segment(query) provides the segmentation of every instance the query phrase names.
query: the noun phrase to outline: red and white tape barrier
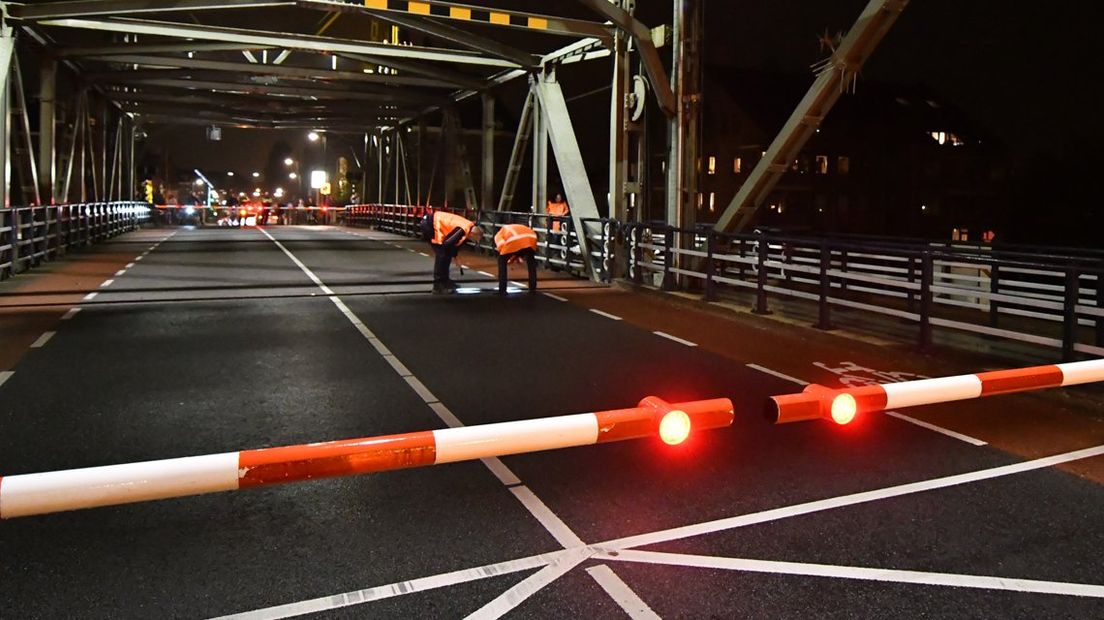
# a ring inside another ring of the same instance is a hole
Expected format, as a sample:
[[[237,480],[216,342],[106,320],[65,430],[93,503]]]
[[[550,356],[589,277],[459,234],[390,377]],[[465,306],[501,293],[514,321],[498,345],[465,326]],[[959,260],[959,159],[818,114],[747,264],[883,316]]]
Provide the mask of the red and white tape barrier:
[[[0,519],[241,489],[272,484],[376,472],[594,444],[659,435],[667,443],[680,443],[692,431],[724,427],[733,422],[733,405],[727,398],[671,404],[650,396],[635,408],[375,437],[50,472],[0,477]]]
[[[843,424],[849,423],[858,413],[873,413],[916,406],[984,397],[1010,393],[1104,381],[1104,359],[986,372],[974,374],[841,389],[832,389],[811,383],[801,394],[774,396],[769,399],[765,413],[769,420],[777,424],[824,418]]]

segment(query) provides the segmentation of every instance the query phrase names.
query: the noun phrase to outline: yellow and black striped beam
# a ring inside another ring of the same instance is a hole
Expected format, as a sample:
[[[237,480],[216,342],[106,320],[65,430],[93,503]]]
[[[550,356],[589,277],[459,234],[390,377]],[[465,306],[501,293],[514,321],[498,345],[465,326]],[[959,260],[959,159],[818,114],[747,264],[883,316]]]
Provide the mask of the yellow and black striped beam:
[[[455,20],[494,26],[509,27],[569,36],[609,38],[610,34],[609,29],[601,23],[552,16],[532,14],[514,11],[431,0],[350,0],[342,4],[358,5],[371,10],[402,12],[406,14]]]

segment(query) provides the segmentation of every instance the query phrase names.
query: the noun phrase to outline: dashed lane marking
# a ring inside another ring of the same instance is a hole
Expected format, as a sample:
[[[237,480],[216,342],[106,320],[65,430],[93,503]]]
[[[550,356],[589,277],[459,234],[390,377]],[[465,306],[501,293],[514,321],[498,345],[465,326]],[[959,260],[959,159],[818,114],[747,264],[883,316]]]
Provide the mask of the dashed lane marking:
[[[0,371],[0,386],[2,386],[10,377],[14,375],[14,371]]]
[[[885,411],[886,415],[902,420],[927,429],[971,444],[978,447],[989,445],[985,441],[920,420],[908,416],[895,411]]]
[[[126,273],[126,269],[119,269],[115,274],[116,277],[124,275]]]
[[[418,252],[418,254],[424,257],[429,257],[429,255],[427,253],[423,252]]]
[[[690,347],[695,347],[699,346],[695,343],[672,335],[661,331],[654,331],[653,333],[659,336],[673,341],[684,345]]]
[[[488,277],[494,278],[495,276],[492,274],[485,271],[477,271],[478,274]]]
[[[95,298],[98,294],[97,292],[91,292],[86,295],[82,300],[89,301]]]
[[[110,286],[114,283],[114,279],[108,279],[103,282],[100,286],[100,288],[105,288]]]
[[[599,310],[591,308],[589,311],[598,315],[617,321],[621,321],[622,319],[621,317]]]
[[[748,362],[747,367],[772,376],[803,386],[808,385],[808,382],[802,380],[768,368]]]
[[[75,315],[81,311],[81,307],[71,307],[61,318],[61,320],[71,320]]]
[[[56,333],[56,331],[46,331],[37,339],[30,346],[30,348],[42,348]]]
[[[134,267],[135,266],[135,262],[131,262],[126,265],[124,269],[129,269]]]
[[[567,302],[568,299],[558,295],[552,293],[546,292],[542,292],[543,295],[557,301],[563,302]]]

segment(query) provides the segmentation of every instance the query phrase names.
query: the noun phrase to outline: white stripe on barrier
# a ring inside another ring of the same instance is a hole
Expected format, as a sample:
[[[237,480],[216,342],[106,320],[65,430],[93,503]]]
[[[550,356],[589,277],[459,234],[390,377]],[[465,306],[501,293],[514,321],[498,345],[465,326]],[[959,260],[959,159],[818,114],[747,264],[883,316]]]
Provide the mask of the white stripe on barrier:
[[[440,464],[507,454],[538,451],[564,447],[590,445],[598,440],[598,423],[595,414],[587,413],[554,418],[507,422],[477,426],[452,428],[433,431],[436,444],[436,464]]]
[[[0,516],[4,519],[21,516],[137,502],[238,489],[238,452],[225,453],[98,467],[19,475],[4,477],[0,483]]]
[[[1063,375],[1062,386],[1067,386],[1099,381],[1104,381],[1104,359],[1097,359],[1085,361],[1065,363],[1057,365]]]
[[[887,401],[884,409],[905,408],[913,406],[980,397],[982,390],[981,380],[975,375],[963,375],[957,376],[884,384],[882,386],[886,393]]]

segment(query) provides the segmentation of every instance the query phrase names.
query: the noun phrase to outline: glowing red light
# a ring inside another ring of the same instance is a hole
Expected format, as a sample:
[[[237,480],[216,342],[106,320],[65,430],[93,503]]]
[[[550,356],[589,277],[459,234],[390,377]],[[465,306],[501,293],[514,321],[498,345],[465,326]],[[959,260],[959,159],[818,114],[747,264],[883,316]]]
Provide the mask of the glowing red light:
[[[661,440],[670,445],[677,445],[685,441],[689,436],[691,429],[691,421],[689,417],[685,412],[677,410],[673,410],[666,413],[661,420],[659,427],[659,433]]]
[[[853,421],[857,413],[857,403],[855,397],[845,392],[834,397],[832,401],[830,414],[833,421],[840,425],[845,425]]]

